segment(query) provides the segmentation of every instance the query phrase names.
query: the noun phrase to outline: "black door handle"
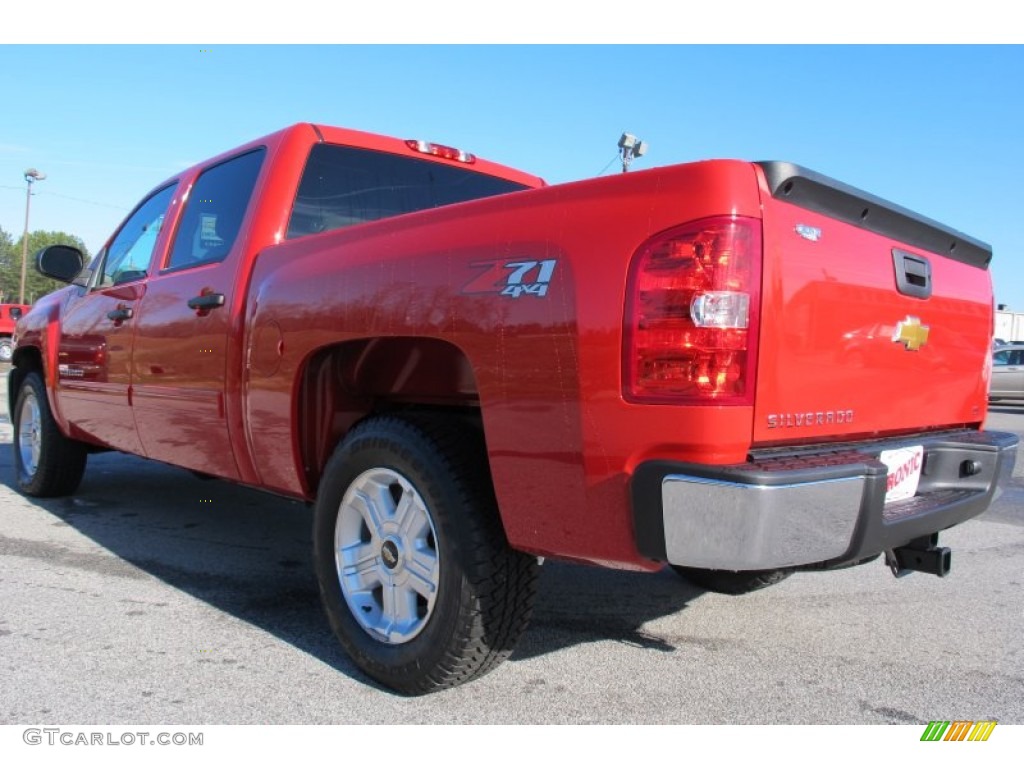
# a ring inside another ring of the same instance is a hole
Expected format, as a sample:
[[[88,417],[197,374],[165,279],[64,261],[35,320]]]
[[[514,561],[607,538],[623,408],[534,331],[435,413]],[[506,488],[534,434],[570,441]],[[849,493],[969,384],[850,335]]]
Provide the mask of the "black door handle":
[[[225,295],[218,293],[205,293],[188,300],[188,307],[198,311],[206,311],[223,306],[225,302]]]
[[[107,313],[107,318],[118,323],[133,317],[133,309],[125,307],[121,307]]]

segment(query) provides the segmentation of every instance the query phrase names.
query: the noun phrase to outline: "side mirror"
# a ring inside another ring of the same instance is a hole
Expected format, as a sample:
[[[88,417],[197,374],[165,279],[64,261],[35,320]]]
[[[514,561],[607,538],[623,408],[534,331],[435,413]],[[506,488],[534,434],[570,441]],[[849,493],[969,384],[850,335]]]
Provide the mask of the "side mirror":
[[[37,271],[46,276],[67,283],[72,283],[82,270],[84,266],[85,260],[83,253],[75,247],[63,245],[53,245],[41,249],[35,256]]]

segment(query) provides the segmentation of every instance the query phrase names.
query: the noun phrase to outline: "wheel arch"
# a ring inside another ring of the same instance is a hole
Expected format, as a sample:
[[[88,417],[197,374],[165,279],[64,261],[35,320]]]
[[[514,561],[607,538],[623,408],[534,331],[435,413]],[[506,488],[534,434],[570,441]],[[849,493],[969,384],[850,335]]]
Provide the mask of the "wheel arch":
[[[31,371],[43,371],[43,365],[41,351],[36,347],[17,347],[11,362],[11,368],[8,374],[8,390],[7,395],[8,413],[13,415],[18,393],[25,378]]]
[[[469,357],[462,349],[449,341],[430,337],[401,336],[356,339],[321,348],[308,357],[296,383],[295,414],[297,448],[306,486],[314,495],[333,450],[353,427],[370,417],[384,414],[414,411],[446,412],[481,429],[479,388]]]

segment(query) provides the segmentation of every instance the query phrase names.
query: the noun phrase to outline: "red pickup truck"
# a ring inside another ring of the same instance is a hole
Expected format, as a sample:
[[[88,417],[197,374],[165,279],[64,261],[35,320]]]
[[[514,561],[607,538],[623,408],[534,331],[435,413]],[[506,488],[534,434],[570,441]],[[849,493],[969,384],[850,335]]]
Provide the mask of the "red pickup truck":
[[[30,305],[0,303],[0,362],[10,362],[13,354],[13,338],[17,320],[30,309]]]
[[[948,572],[951,553],[937,544],[938,532],[983,512],[1013,470],[1017,437],[985,430],[993,316],[989,246],[943,225],[801,167],[781,162],[706,161],[554,186],[451,147],[300,123],[172,176],[143,200],[88,265],[73,248],[53,246],[36,255],[40,271],[71,285],[40,300],[19,324],[9,388],[18,486],[30,496],[74,493],[91,451],[110,449],[133,453],[315,504],[314,555],[323,604],[340,642],[368,675],[404,693],[421,693],[471,680],[506,658],[527,624],[543,557],[653,571],[669,565],[705,588],[737,592],[772,584],[796,569],[827,570],[883,557],[893,571]]]

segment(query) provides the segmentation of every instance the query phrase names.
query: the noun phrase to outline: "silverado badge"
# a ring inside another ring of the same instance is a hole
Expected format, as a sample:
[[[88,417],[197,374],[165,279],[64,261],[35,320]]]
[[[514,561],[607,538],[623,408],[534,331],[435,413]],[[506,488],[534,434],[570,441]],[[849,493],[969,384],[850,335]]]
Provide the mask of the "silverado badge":
[[[903,344],[908,351],[917,351],[926,344],[929,334],[929,326],[923,325],[918,317],[908,315],[906,319],[898,323],[891,341]]]

